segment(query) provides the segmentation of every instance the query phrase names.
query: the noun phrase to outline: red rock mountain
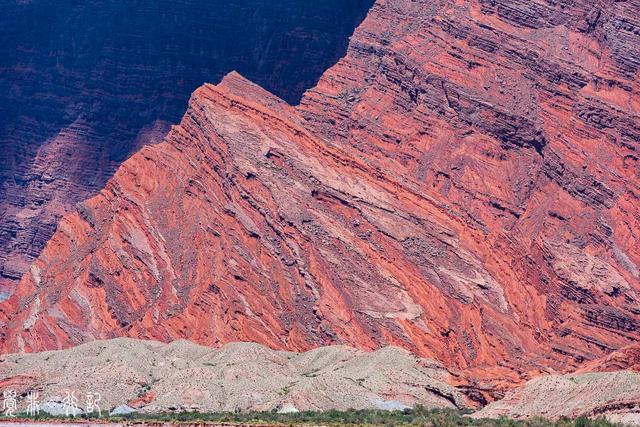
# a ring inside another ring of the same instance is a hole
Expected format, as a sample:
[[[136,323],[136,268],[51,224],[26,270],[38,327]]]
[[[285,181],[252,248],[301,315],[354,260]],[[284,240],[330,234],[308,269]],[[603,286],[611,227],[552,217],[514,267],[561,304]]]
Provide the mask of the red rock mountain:
[[[180,121],[192,92],[205,82],[217,82],[230,71],[235,69],[287,100],[297,102],[305,90],[314,85],[325,70],[343,56],[354,28],[362,19],[374,0],[315,0],[312,7],[298,0],[230,0],[213,2],[205,0],[162,0],[125,2],[117,0],[40,0],[36,1],[4,0],[0,20],[0,301],[10,295],[21,277],[52,235],[61,216],[101,189],[120,164],[143,145],[161,141],[172,124]]]
[[[444,362],[494,386],[547,371],[567,371],[635,343],[640,337],[640,127],[639,112],[640,4],[634,1],[568,2],[485,0],[449,1],[379,0],[353,37],[346,57],[324,74],[317,87],[306,94],[298,108],[289,105],[234,73],[217,86],[205,85],[194,93],[182,122],[158,145],[146,146],[122,165],[105,189],[62,220],[52,239],[21,281],[16,294],[0,306],[3,351],[36,350],[66,347],[93,339],[126,336],[167,340],[184,337],[210,346],[238,340],[256,341],[277,348],[302,350],[333,342],[371,349],[392,343]]]

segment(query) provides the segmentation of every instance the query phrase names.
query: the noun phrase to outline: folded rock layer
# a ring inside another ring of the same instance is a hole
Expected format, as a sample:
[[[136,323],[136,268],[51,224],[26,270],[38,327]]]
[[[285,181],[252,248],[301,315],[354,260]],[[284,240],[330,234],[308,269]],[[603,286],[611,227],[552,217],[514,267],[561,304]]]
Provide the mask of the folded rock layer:
[[[236,69],[290,102],[297,102],[305,90],[314,85],[323,72],[344,54],[350,36],[374,0],[319,0],[310,5],[296,0],[233,0],[212,2],[203,0],[159,0],[151,2],[124,2],[116,0],[41,0],[35,1],[7,0],[2,3],[0,57],[0,300],[12,293],[21,277],[52,235],[61,216],[101,189],[120,164],[143,145],[161,141],[172,124],[180,121],[192,92],[205,82],[217,82],[230,71]]]
[[[277,349],[304,350],[337,342],[369,350],[392,343],[467,372],[479,388],[501,388],[541,372],[567,371],[636,342],[640,335],[640,280],[639,127],[637,2],[574,2],[570,5],[543,2],[379,0],[354,35],[348,52],[294,108],[233,72],[217,86],[206,85],[194,92],[181,124],[173,128],[162,143],[145,147],[123,164],[104,189],[65,218],[12,297],[0,306],[3,351],[32,351],[61,348],[96,339],[126,336],[166,341],[181,337],[216,347],[230,341],[255,341]]]

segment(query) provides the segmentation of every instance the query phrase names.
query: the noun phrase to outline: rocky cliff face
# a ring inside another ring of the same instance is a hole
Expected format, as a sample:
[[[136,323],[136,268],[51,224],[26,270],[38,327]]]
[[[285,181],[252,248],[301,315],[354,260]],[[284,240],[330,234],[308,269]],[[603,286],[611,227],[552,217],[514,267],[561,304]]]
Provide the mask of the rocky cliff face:
[[[1,311],[4,350],[35,350],[65,347],[94,339],[123,335],[164,340],[186,338],[212,346],[239,340],[255,341],[277,348],[301,350],[333,342],[367,349],[393,343],[465,371],[479,381],[474,387],[499,387],[550,370],[567,371],[639,340],[640,288],[639,119],[637,2],[544,2],[379,0],[355,34],[347,54],[295,108],[233,73],[218,86],[206,85],[194,93],[183,121],[159,145],[147,146],[124,163],[104,190],[59,222],[58,230]]]
[[[164,137],[170,123],[177,123],[184,113],[189,96],[201,83],[218,81],[229,71],[236,69],[290,102],[297,102],[305,89],[314,85],[322,72],[344,54],[349,36],[371,5],[372,0],[320,0],[312,2],[251,0],[221,1],[184,0],[176,1],[133,1],[93,0],[84,2],[43,0],[32,2],[10,0],[2,4],[0,56],[0,300],[9,293],[52,234],[60,216],[100,189],[122,161],[144,144],[157,142]]]
[[[356,34],[346,57],[324,75],[318,86],[304,97],[301,110],[315,134],[354,148],[374,166],[399,173],[445,207],[463,226],[474,246],[471,250],[502,290],[511,314],[542,347],[540,363],[551,367],[550,359],[561,358],[568,367],[617,348],[637,335],[640,251],[639,186],[640,98],[638,94],[639,2],[613,2],[475,1],[453,2],[378,1]],[[452,338],[466,361],[475,360],[487,334],[498,334],[503,344],[510,343],[508,352],[527,358],[526,344],[509,339],[509,323],[491,324],[486,310],[472,328],[464,324],[464,316],[454,322]],[[478,304],[461,290],[468,282],[455,275],[431,274],[431,281],[451,298],[471,307]],[[428,242],[417,249],[423,258],[415,261],[425,272],[437,270],[451,256],[436,257],[438,245]]]

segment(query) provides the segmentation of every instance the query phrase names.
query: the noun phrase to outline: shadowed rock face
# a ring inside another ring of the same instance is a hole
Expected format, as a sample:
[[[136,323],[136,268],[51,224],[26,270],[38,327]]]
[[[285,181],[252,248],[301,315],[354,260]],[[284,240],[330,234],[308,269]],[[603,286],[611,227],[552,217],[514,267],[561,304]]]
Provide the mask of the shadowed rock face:
[[[302,350],[330,343],[345,343],[364,349],[394,344],[462,369],[478,379],[477,387],[500,388],[541,372],[566,371],[638,341],[640,331],[638,117],[638,69],[629,56],[638,49],[637,2],[580,2],[552,5],[541,2],[459,2],[379,0],[354,35],[346,57],[328,71],[295,109],[234,73],[217,86],[205,85],[194,93],[182,122],[160,144],[145,147],[123,164],[104,190],[66,217],[11,299],[0,306],[5,351],[51,349],[119,335],[166,340],[185,338],[215,346],[231,341],[255,341],[277,348]]]
[[[54,231],[57,220],[75,204],[102,188],[119,164],[143,144],[158,142],[167,132],[169,124],[180,121],[192,92],[205,82],[215,82],[231,70],[237,70],[290,102],[297,102],[304,90],[314,85],[322,73],[344,54],[349,37],[373,0],[319,0],[310,2],[257,0],[220,1],[184,0],[136,1],[92,0],[83,2],[43,0],[29,2],[10,0],[3,2],[0,26],[0,298],[11,290]]]

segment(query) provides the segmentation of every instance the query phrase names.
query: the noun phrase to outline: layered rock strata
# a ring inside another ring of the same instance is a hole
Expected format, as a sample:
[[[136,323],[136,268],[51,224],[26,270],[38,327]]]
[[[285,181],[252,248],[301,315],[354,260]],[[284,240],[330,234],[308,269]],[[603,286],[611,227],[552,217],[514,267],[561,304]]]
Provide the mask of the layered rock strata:
[[[346,57],[324,74],[317,87],[306,93],[299,107],[291,106],[234,73],[217,86],[206,85],[195,91],[183,120],[160,144],[145,147],[122,165],[105,189],[62,220],[56,233],[22,280],[18,292],[0,307],[4,351],[32,351],[66,347],[94,339],[128,336],[169,341],[179,337],[214,346],[237,340],[258,342],[277,349],[304,350],[336,342],[371,350],[391,343],[466,372],[478,401],[499,396],[506,387],[541,373],[570,371],[638,341],[640,323],[638,117],[637,42],[637,2],[573,3],[379,0],[354,35]]]
[[[52,235],[61,216],[101,189],[121,163],[144,144],[159,142],[168,131],[169,123],[179,122],[192,92],[205,82],[216,82],[235,68],[290,102],[297,102],[305,89],[314,85],[321,74],[344,54],[349,37],[371,5],[372,0],[319,0],[311,8],[307,3],[295,1],[241,0],[218,2],[191,0],[146,2],[45,0],[34,2],[7,0],[2,4],[0,56],[0,301],[12,292],[21,277]]]

